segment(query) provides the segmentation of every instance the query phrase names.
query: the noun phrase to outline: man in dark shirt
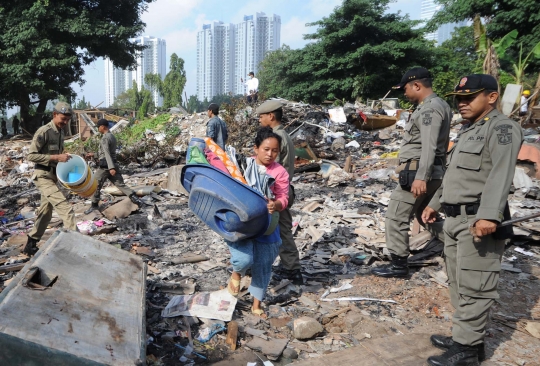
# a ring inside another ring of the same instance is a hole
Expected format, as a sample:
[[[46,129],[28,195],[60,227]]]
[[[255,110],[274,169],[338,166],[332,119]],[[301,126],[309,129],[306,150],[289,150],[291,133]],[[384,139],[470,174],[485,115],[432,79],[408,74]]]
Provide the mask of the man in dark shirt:
[[[208,106],[207,114],[210,119],[207,125],[206,136],[210,138],[225,151],[225,145],[227,141],[228,137],[227,127],[224,121],[218,117],[219,111],[219,105],[213,103]]]

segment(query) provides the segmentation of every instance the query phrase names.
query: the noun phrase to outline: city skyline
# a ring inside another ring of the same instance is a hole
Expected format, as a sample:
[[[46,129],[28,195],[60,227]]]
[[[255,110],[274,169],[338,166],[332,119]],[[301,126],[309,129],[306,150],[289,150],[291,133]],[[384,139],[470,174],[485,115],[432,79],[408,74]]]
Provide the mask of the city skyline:
[[[282,22],[280,46],[286,44],[292,49],[298,49],[304,47],[309,41],[304,39],[302,35],[315,32],[315,27],[306,26],[308,23],[315,22],[332,13],[335,7],[341,5],[342,0],[309,0],[301,1],[279,0],[261,0],[257,2],[248,2],[237,0],[232,0],[226,3],[216,0],[159,0],[148,4],[148,11],[142,15],[142,20],[147,24],[144,34],[164,39],[167,46],[166,66],[168,71],[170,56],[174,52],[185,61],[185,68],[187,80],[185,92],[188,96],[196,95],[197,63],[196,55],[197,47],[197,33],[202,29],[202,25],[221,20],[241,20],[245,14],[253,14],[259,11],[263,11],[267,14],[279,14]],[[72,84],[79,100],[84,96],[93,106],[105,102],[105,89],[103,85],[105,74],[103,58],[84,67],[86,83],[82,87],[77,84]],[[401,11],[403,15],[408,14],[412,20],[420,20],[421,0],[400,0],[389,4],[389,13],[395,13]]]
[[[137,58],[137,67],[133,70],[125,70],[114,67],[113,63],[107,58],[104,60],[105,68],[105,87],[106,93],[105,106],[110,107],[118,96],[133,86],[133,80],[137,83],[139,91],[143,84],[147,89],[151,89],[144,82],[144,78],[146,74],[158,74],[163,81],[166,75],[166,63],[167,59],[166,54],[166,41],[160,38],[151,36],[141,36],[132,41],[138,45],[149,46],[143,50]],[[163,105],[163,98],[156,90],[152,91],[154,101],[157,107]]]
[[[246,79],[249,72],[257,73],[259,64],[264,58],[267,52],[278,49],[280,45],[281,17],[275,14],[267,15],[263,12],[257,12],[253,15],[244,15],[242,22],[236,24],[219,21],[208,24],[203,24],[202,30],[197,33],[197,85],[196,94],[199,100],[209,100],[217,95],[230,93],[237,94],[244,94],[245,86],[241,79]]]

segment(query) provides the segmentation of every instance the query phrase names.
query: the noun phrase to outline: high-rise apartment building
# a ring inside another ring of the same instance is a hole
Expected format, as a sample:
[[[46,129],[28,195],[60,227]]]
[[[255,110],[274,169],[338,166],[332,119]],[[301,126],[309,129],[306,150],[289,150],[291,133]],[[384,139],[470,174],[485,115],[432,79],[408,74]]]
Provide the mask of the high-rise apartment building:
[[[268,51],[276,50],[280,44],[281,17],[277,15],[268,16],[264,13],[257,13],[254,15],[244,16],[243,22],[234,25],[221,22],[204,25],[202,31],[198,32],[197,39],[197,96],[199,100],[210,99],[216,95],[229,93],[238,94],[245,94],[245,85],[240,81],[241,77],[246,80],[248,73],[252,71],[257,74],[258,66]]]
[[[466,26],[468,22],[464,21],[457,23],[449,23],[441,25],[436,31],[426,34],[425,38],[429,40],[434,40],[439,45],[452,37],[452,33],[454,29],[459,27]],[[422,0],[421,7],[421,20],[428,22],[433,16],[436,12],[440,10],[441,6],[440,4],[436,4],[434,0]]]
[[[150,73],[157,74],[163,79],[166,77],[166,41],[160,38],[143,36],[132,40],[134,43],[147,46],[137,57],[137,64],[135,70],[123,70],[115,67],[110,59],[105,59],[105,74],[106,96],[106,106],[111,106],[117,96],[133,86],[133,81],[136,81],[139,89],[144,85],[149,88],[144,82],[145,75]],[[153,97],[157,107],[163,105],[163,99],[157,91],[153,91]]]

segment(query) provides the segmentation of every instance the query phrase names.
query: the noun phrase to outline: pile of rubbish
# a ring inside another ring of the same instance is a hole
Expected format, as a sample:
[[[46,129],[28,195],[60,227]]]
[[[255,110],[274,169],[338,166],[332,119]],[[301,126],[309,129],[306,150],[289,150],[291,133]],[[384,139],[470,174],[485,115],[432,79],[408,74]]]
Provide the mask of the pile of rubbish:
[[[145,155],[131,146],[121,146],[124,180],[147,205],[139,208],[113,186],[104,185],[100,212],[84,214],[91,202],[62,188],[74,207],[79,232],[138,256],[146,263],[146,362],[153,365],[197,364],[217,363],[246,365],[259,359],[257,354],[283,365],[297,359],[298,365],[310,365],[334,352],[346,352],[360,344],[369,349],[380,339],[386,342],[413,339],[415,333],[431,334],[451,327],[452,308],[449,301],[441,245],[416,223],[411,224],[412,276],[408,279],[380,279],[369,275],[371,267],[389,258],[385,237],[385,215],[392,190],[397,186],[397,156],[402,139],[406,111],[377,113],[378,109],[359,104],[333,108],[283,101],[285,118],[283,124],[295,143],[297,156],[293,181],[297,198],[292,210],[294,238],[300,253],[304,285],[272,281],[265,304],[268,320],[253,316],[250,311],[249,276],[243,277],[239,299],[231,298],[225,289],[230,265],[228,248],[221,237],[206,226],[188,207],[189,196],[180,182],[180,175],[191,138],[204,136],[208,119],[205,113],[189,115],[181,112],[171,114],[160,127],[144,132],[137,144],[145,146]],[[494,352],[490,360],[501,364],[522,360],[524,364],[533,363],[540,350],[540,335],[534,332],[534,320],[540,317],[538,297],[540,290],[540,219],[516,224],[504,257],[500,288],[501,298],[493,308],[494,320],[489,325],[487,347]],[[29,260],[20,250],[35,219],[41,196],[30,180],[35,166],[27,160],[29,140],[6,140],[0,147],[0,283],[4,289]],[[512,217],[526,216],[540,209],[540,175],[536,159],[540,159],[540,147],[536,141],[524,144],[509,200]],[[252,140],[259,125],[252,106],[244,106],[238,110],[222,113],[229,127],[229,144],[248,157],[252,151]],[[394,123],[382,128],[371,129],[376,116],[393,117]],[[40,246],[62,225],[59,217],[55,214]],[[459,128],[456,124],[450,136],[455,139]],[[177,134],[166,135],[174,128]]]

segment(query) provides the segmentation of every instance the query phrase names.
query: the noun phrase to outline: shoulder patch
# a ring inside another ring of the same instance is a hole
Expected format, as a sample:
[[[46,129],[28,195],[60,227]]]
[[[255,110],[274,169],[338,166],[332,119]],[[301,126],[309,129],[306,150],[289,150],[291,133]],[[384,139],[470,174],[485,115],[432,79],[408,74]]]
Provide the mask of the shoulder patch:
[[[504,145],[512,143],[512,132],[510,131],[513,127],[512,125],[508,124],[502,124],[500,125],[499,125],[494,128],[497,132],[498,142],[500,145]]]
[[[44,139],[43,134],[42,136],[41,134],[37,136],[37,142],[41,144],[45,143],[44,142]]]
[[[422,116],[422,124],[426,126],[428,126],[432,124],[432,113],[424,113]]]

